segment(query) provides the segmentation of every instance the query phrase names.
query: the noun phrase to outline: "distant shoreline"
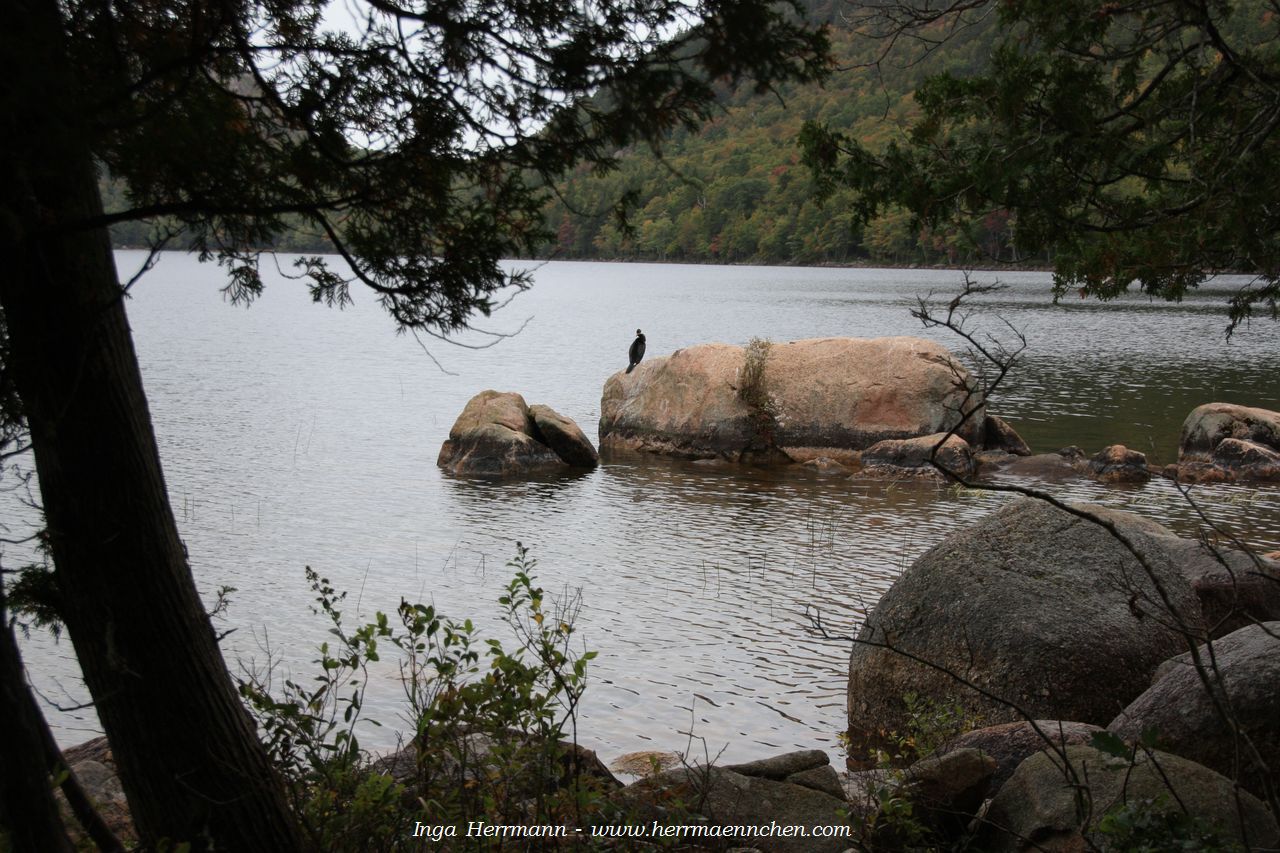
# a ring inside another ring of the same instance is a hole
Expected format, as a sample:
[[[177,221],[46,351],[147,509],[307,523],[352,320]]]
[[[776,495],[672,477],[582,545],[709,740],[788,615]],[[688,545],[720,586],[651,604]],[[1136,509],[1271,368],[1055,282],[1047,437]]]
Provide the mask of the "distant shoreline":
[[[899,263],[864,260],[843,262],[795,263],[756,261],[736,261],[683,259],[619,258],[512,257],[503,260],[534,264],[551,262],[576,263],[602,263],[742,267],[768,267],[806,269],[865,269],[994,272],[1031,272],[1054,273],[1053,266],[1045,264],[1008,263],[995,265]],[[325,255],[339,257],[337,253],[309,250],[276,250],[281,255]],[[1223,276],[1251,276],[1257,274],[1239,270],[1224,270],[1207,273],[1207,279]],[[112,245],[113,251],[149,251],[147,246]],[[191,254],[191,249],[173,248],[162,251]],[[263,252],[273,251],[265,248]]]
[[[872,269],[966,271],[1053,272],[1051,265],[1015,263],[983,266],[967,265],[881,262],[868,259],[843,262],[802,263],[792,262],[702,260],[694,259],[615,258],[513,257],[504,260],[532,263],[542,263],[546,262],[644,264],[744,267],[769,267],[811,269]],[[281,254],[299,255],[312,254],[338,256],[337,252],[309,250],[273,250]],[[112,251],[150,251],[148,246],[113,244]],[[192,253],[191,249],[174,248],[162,250],[167,252]],[[263,253],[273,251],[269,249],[262,249]]]

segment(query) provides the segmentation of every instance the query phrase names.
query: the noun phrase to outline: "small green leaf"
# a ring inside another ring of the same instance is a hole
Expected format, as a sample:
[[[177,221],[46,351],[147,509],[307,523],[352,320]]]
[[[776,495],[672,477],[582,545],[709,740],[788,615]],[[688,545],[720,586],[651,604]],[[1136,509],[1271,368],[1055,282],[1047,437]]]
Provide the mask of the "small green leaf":
[[[1111,732],[1101,731],[1094,734],[1090,744],[1096,749],[1109,755],[1126,760],[1130,757],[1130,750],[1127,744],[1120,738]]]

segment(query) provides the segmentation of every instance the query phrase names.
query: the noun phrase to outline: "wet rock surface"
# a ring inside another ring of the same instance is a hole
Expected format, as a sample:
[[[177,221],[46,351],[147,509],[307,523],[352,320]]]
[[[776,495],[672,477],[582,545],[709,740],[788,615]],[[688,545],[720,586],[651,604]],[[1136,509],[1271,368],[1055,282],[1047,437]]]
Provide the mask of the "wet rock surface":
[[[1192,482],[1280,481],[1280,412],[1225,403],[1209,403],[1198,407],[1189,414],[1181,431],[1178,463],[1174,472],[1179,480]]]
[[[544,406],[528,406],[522,396],[516,393],[487,390],[472,398],[454,423],[438,457],[437,464],[453,475],[498,478],[518,477],[569,469],[594,467],[598,460],[595,448],[573,421]]]

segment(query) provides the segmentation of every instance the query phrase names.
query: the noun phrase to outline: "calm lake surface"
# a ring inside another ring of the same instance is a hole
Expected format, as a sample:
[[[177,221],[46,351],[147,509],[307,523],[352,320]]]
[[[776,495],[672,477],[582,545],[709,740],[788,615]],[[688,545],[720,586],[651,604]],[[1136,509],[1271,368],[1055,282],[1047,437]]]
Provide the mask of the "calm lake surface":
[[[365,291],[343,312],[312,305],[301,285],[272,274],[265,295],[248,310],[223,302],[219,269],[173,253],[135,286],[128,308],[175,511],[205,600],[222,584],[237,588],[223,628],[238,628],[223,644],[233,668],[273,659],[296,678],[305,678],[327,627],[311,614],[303,569],[309,564],[350,594],[346,609],[351,621],[394,609],[402,596],[425,601],[506,641],[496,605],[517,540],[530,547],[541,585],[554,597],[582,591],[578,637],[598,652],[580,720],[580,740],[607,760],[637,749],[685,749],[690,731],[728,761],[797,748],[836,748],[836,734],[843,726],[846,643],[815,638],[803,613],[815,606],[833,631],[849,633],[903,568],[948,533],[991,511],[1004,499],[923,484],[855,480],[628,456],[576,477],[501,484],[449,479],[434,465],[441,443],[467,400],[482,389],[513,390],[575,419],[594,440],[603,382],[623,366],[636,327],[646,331],[650,358],[699,342],[921,334],[961,350],[951,333],[924,332],[908,314],[918,295],[955,293],[962,276],[956,272],[558,263],[538,267],[534,287],[488,321],[487,328],[521,333],[487,350],[466,350],[423,338],[440,369],[412,336],[402,335]],[[1029,350],[991,409],[1011,421],[1037,452],[1074,444],[1091,453],[1119,441],[1162,463],[1174,460],[1181,421],[1200,402],[1223,401],[1280,409],[1280,326],[1265,320],[1224,339],[1223,282],[1177,305],[1134,298],[1108,304],[1073,299],[1053,306],[1047,273],[1001,273],[1008,289],[981,303],[1027,335]],[[1218,522],[1262,551],[1280,548],[1280,489],[1218,486],[1195,491]],[[1193,512],[1166,481],[1125,489],[1074,481],[1055,487],[1067,496],[1140,511],[1188,536],[1200,530]],[[24,647],[34,680],[49,699],[67,707],[85,699],[69,644],[34,634]],[[377,671],[366,712],[384,726],[362,732],[365,744],[386,746],[403,727],[395,668]],[[91,712],[51,713],[63,743],[78,743],[97,732]],[[117,254],[122,279],[142,262],[141,252]],[[1000,334],[995,317],[976,321]]]

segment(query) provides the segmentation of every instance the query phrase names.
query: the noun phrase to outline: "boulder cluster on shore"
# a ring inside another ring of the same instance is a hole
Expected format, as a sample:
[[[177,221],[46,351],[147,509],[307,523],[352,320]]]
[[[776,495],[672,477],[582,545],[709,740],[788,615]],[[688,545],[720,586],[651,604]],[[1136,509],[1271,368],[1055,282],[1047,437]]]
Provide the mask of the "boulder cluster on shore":
[[[849,762],[856,771],[877,765],[920,707],[948,707],[975,729],[941,746],[933,762],[972,749],[991,759],[981,797],[981,850],[1084,849],[1100,845],[1099,820],[1121,804],[1140,803],[1159,813],[1187,813],[1249,849],[1272,849],[1280,840],[1273,809],[1280,786],[1280,561],[1177,536],[1163,526],[1127,512],[1024,498],[943,539],[905,571],[867,617],[851,651],[847,689]],[[1091,812],[1077,809],[1081,784],[1090,791]]]

